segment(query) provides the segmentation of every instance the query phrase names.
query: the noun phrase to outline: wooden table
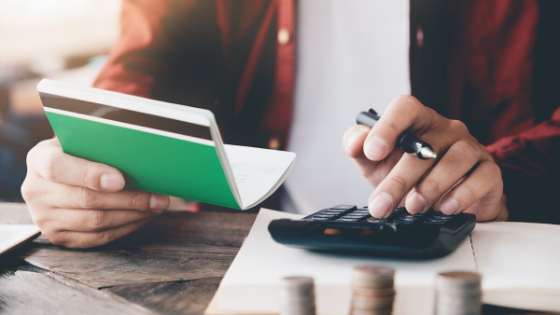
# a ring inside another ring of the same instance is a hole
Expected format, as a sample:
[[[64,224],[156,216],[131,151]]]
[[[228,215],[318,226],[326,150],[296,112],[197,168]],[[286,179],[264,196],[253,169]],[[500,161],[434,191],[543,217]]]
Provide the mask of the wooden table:
[[[202,314],[216,291],[221,280],[248,233],[255,219],[256,214],[209,212],[194,213],[182,212],[165,212],[141,229],[128,236],[109,245],[89,250],[69,250],[55,246],[42,236],[5,256],[0,257],[0,313],[23,314]],[[32,223],[25,204],[0,204],[0,224],[21,224]]]
[[[55,246],[42,236],[0,258],[0,313],[17,314],[202,314],[216,291],[220,282],[255,220],[256,214],[246,213],[201,212],[197,213],[168,211],[153,220],[143,228],[124,238],[106,246],[87,250],[69,250]],[[25,205],[0,203],[0,224],[26,224],[32,222]],[[483,310],[485,315],[528,314],[532,312],[499,308],[486,305]]]

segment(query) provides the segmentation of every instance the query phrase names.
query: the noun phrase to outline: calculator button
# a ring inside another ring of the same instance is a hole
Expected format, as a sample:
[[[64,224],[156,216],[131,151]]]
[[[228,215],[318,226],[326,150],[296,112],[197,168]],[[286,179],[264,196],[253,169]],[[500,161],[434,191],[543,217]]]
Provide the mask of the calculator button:
[[[369,216],[369,213],[362,213],[352,212],[347,214],[348,215],[354,215],[363,217],[368,216]]]
[[[335,217],[334,215],[324,214],[320,214],[316,215],[313,215],[313,218],[330,218],[328,219]]]
[[[339,215],[345,212],[346,211],[329,211],[325,210],[325,211],[318,212],[317,214],[334,215]]]
[[[383,224],[387,223],[387,220],[383,219],[378,219],[370,218],[369,220],[368,218],[366,222],[370,223],[379,224]]]
[[[412,225],[416,223],[413,221],[407,221],[395,220],[394,223],[398,225]]]
[[[331,219],[329,218],[317,217],[314,217],[310,218],[306,218],[306,220],[321,221],[326,221]]]
[[[341,219],[337,219],[336,222],[357,222],[361,219],[347,218],[339,218]]]
[[[354,210],[358,207],[354,205],[338,205],[336,206],[331,208],[331,209],[340,210]]]
[[[444,225],[446,224],[448,220],[433,219],[429,219],[425,221],[424,222],[424,223],[431,224]]]
[[[434,219],[445,220],[449,220],[453,218],[454,217],[448,216],[438,216],[437,215],[433,216]]]
[[[352,214],[344,216],[341,218],[348,219],[361,219],[365,216],[357,215],[350,215]]]
[[[404,217],[400,217],[394,220],[405,221],[410,221],[412,222],[417,220],[420,218],[412,217],[406,217],[402,216]]]
[[[418,220],[418,218],[397,218],[399,219],[395,219],[394,222],[397,223],[412,224]]]
[[[420,218],[424,217],[424,215],[418,214],[413,215],[409,214],[410,215],[405,215],[401,217],[404,218]]]
[[[325,210],[318,211],[322,213],[324,212],[325,213],[343,213],[347,211],[345,210],[340,210],[325,209]]]
[[[434,212],[433,215],[436,216],[447,217],[451,218],[454,216],[452,215],[447,215],[441,212],[437,211],[438,212]]]

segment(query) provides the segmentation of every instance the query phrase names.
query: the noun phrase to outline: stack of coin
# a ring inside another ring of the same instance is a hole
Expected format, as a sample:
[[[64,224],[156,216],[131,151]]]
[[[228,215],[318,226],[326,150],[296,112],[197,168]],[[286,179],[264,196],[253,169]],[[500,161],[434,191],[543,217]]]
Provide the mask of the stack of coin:
[[[354,268],[352,274],[352,298],[350,315],[391,315],[395,296],[394,283],[394,277],[395,271],[389,267],[369,265],[370,266],[359,266]]]
[[[457,271],[453,272],[440,273],[436,279],[436,290],[435,315],[445,315],[449,314],[460,315],[477,315],[481,314],[481,300],[482,296],[481,285],[481,277],[478,273],[470,272],[464,272]]]
[[[291,277],[286,277],[281,280],[280,289],[280,315],[316,315],[315,301],[314,282],[313,278],[300,276],[293,276]]]

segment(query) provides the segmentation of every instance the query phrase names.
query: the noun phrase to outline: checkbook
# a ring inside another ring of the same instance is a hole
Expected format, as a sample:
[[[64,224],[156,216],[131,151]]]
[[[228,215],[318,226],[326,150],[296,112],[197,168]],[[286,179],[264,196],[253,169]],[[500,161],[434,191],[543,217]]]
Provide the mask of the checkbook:
[[[295,153],[242,146],[224,145],[213,113],[208,110],[147,99],[99,89],[74,85],[50,80],[42,80],[38,85],[38,90],[46,115],[65,153],[115,167],[125,174],[127,187],[242,210],[253,207],[271,195],[284,181],[293,165],[296,157]]]

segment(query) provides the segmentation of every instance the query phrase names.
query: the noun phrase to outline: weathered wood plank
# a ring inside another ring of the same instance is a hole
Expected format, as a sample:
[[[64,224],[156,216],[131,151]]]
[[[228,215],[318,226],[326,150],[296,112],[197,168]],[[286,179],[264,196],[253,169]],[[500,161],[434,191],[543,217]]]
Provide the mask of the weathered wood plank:
[[[211,300],[219,285],[221,278],[211,278],[180,282],[147,283],[147,284],[112,287],[103,290],[111,292],[124,298],[134,303],[137,303],[153,310],[166,314],[202,314]]]
[[[90,286],[98,288],[118,285],[139,284],[149,282],[178,281],[214,277],[222,277],[231,263],[235,255],[235,250],[225,247],[217,247],[215,254],[203,251],[209,248],[203,248],[198,252],[188,248],[184,249],[165,251],[161,249],[151,250],[140,249],[130,250],[108,250],[104,252],[72,251],[57,249],[42,248],[30,250],[26,259],[29,263],[45,269],[52,270],[82,282]]]
[[[53,288],[59,290],[58,286],[69,287],[60,291],[71,292],[78,287],[85,296],[75,295],[75,299],[82,305],[96,304],[95,299],[124,300],[125,310],[91,308],[92,313],[128,313],[125,298],[132,304],[138,304],[157,312],[177,314],[202,314],[217,288],[221,279],[231,263],[254,221],[256,214],[208,212],[204,213],[166,212],[138,231],[107,246],[85,250],[70,250],[53,246],[44,236],[14,252],[31,265],[22,262],[14,272],[5,270],[0,279],[0,286],[18,284],[14,289],[0,289],[0,301],[11,300],[1,311],[23,313],[39,306],[46,313],[66,313],[64,308],[38,300],[28,305],[20,295],[26,290],[17,288],[36,283],[43,288],[45,283],[58,282]],[[0,210],[0,223],[32,223],[25,204],[10,204]],[[29,298],[42,294],[37,289],[29,291]],[[85,313],[71,305],[69,313]],[[46,274],[34,273],[26,274],[27,270],[45,272]],[[70,293],[63,293],[66,299]],[[134,309],[133,313],[143,313]]]
[[[31,264],[45,269],[57,272],[96,288],[157,282],[180,281],[222,277],[231,263],[248,232],[256,216],[255,214],[209,212],[205,213],[168,212],[155,219],[140,230],[110,245],[88,250],[69,250],[50,245],[39,245],[25,252],[21,257]]]
[[[0,312],[10,314],[156,314],[138,304],[132,303],[108,293],[86,287],[77,283],[62,283],[58,276],[53,274],[49,275],[27,271],[17,271],[13,273],[6,273],[0,277]]]

